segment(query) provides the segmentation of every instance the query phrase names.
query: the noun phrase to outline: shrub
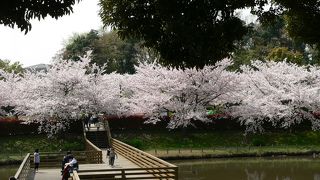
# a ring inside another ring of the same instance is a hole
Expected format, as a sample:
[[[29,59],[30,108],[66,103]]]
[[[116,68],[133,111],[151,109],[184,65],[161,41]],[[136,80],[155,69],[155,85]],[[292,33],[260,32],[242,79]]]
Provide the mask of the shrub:
[[[135,139],[137,138],[131,140],[130,139],[127,143],[132,146],[139,149],[143,149],[143,141],[139,139]]]
[[[252,140],[252,145],[255,146],[265,146],[266,144],[266,142],[263,138],[259,137],[254,137]]]

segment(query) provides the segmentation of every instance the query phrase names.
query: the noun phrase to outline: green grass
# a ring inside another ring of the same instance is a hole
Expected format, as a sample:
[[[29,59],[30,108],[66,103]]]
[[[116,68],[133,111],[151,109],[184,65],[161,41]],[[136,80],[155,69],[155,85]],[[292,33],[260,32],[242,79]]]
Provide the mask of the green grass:
[[[197,149],[211,149],[214,147],[259,147],[261,146],[266,148],[269,147],[299,148],[304,148],[311,149],[320,147],[320,132],[312,131],[294,132],[296,133],[284,132],[269,132],[262,134],[253,134],[245,136],[243,131],[208,131],[186,132],[176,131],[174,132],[162,131],[156,132],[122,132],[114,133],[114,137],[138,148],[143,150],[160,149],[188,149],[192,148]]]
[[[164,159],[199,158],[222,157],[238,157],[255,156],[288,155],[306,155],[315,152],[318,154],[320,151],[320,132],[310,131],[305,131],[292,133],[283,131],[284,132],[269,132],[262,134],[252,134],[245,136],[244,135],[243,131],[196,131],[190,132],[172,131],[174,132],[163,131],[137,132],[139,131],[131,132],[125,131],[123,132],[118,132],[113,134],[114,138],[118,139],[135,147],[155,155]]]
[[[280,156],[287,155],[309,155],[315,152],[320,153],[320,146],[307,146],[303,147],[293,146],[271,146],[257,147],[253,147],[247,146],[249,147],[215,147],[210,149],[206,148],[198,148],[194,149],[192,148],[186,149],[188,148],[176,149],[161,149],[145,150],[149,153],[165,159],[178,159],[181,157],[185,158],[190,157],[199,158],[208,157],[206,158],[213,157],[237,157],[260,156],[277,156],[282,155]]]
[[[12,136],[0,137],[0,164],[11,162],[15,162],[23,159],[26,154],[34,152],[34,150],[38,148],[40,152],[57,152],[61,149],[63,151],[71,150],[74,151],[84,150],[85,146],[84,141],[82,137],[77,135],[71,135],[64,139],[54,138],[49,138],[44,135],[25,135],[23,136]]]

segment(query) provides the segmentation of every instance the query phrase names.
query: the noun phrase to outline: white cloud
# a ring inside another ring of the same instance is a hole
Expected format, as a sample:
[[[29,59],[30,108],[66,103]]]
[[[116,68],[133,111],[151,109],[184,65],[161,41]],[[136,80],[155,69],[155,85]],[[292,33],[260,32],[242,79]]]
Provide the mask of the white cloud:
[[[74,6],[74,13],[62,17],[57,20],[48,17],[41,21],[35,20],[32,21],[32,29],[26,35],[18,29],[14,29],[0,25],[0,59],[8,59],[12,61],[20,61],[24,66],[28,66],[41,63],[49,63],[52,58],[56,53],[59,50],[63,47],[63,42],[69,38],[74,33],[81,33],[90,31],[92,29],[98,29],[103,25],[98,15],[99,8],[98,4],[98,0],[84,0]]]

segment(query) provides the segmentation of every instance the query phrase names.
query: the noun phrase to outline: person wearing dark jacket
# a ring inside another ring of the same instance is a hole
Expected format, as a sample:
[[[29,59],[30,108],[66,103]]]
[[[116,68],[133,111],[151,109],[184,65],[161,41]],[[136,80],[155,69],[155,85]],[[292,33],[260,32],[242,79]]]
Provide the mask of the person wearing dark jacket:
[[[73,156],[71,152],[69,151],[68,150],[67,155],[64,156],[62,162],[61,167],[61,171],[62,173],[65,167],[65,164],[70,162],[72,160]]]

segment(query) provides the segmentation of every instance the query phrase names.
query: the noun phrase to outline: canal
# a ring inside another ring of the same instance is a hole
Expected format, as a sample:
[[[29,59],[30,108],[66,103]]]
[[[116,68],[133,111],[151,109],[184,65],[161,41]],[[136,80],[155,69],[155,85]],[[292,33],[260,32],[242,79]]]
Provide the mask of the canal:
[[[14,176],[17,171],[19,167],[19,165],[7,165],[3,166],[0,166],[0,180],[5,180],[9,179],[10,176]]]
[[[170,162],[179,166],[179,180],[320,180],[320,158],[298,157],[300,158],[245,158],[217,159],[195,160],[188,160],[170,161]],[[7,166],[0,166],[0,180],[5,180],[16,173],[19,165],[11,165]]]
[[[179,179],[182,180],[320,180],[320,159],[304,158],[248,158],[226,159],[193,160],[188,160],[170,161],[170,162],[179,166]]]

